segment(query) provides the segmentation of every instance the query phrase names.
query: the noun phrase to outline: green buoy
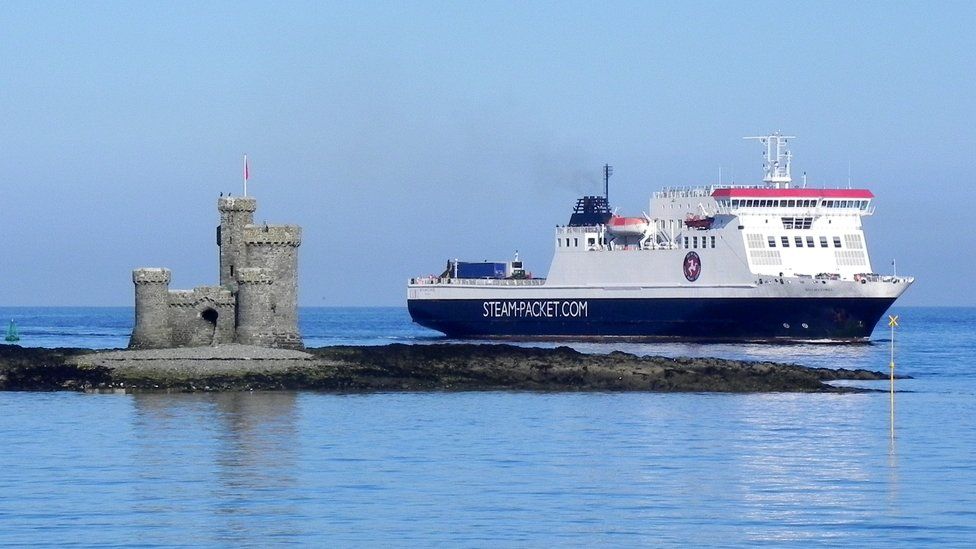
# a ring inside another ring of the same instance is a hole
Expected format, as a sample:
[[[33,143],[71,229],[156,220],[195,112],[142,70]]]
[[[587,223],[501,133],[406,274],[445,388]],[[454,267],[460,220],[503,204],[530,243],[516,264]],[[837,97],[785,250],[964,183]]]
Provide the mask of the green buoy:
[[[9,324],[6,336],[4,341],[11,342],[16,342],[20,340],[20,339],[15,322],[12,319]]]

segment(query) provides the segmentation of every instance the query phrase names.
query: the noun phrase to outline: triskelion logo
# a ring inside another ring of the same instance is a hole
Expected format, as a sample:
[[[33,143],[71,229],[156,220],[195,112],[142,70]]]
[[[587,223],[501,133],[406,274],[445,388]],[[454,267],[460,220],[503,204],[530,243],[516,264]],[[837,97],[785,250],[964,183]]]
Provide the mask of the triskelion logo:
[[[693,282],[697,280],[701,272],[701,260],[696,252],[690,252],[684,257],[683,270],[685,276],[688,281]]]

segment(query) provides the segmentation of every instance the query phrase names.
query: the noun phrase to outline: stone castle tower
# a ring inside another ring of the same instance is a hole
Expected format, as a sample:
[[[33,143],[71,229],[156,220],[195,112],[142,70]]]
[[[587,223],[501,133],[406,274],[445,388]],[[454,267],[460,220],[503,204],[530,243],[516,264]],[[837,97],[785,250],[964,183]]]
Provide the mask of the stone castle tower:
[[[219,286],[204,286],[189,290],[170,290],[171,271],[161,268],[142,268],[132,271],[135,290],[135,323],[129,348],[164,348],[236,343],[296,349],[304,348],[297,324],[297,249],[301,242],[301,228],[296,225],[255,225],[252,218],[257,204],[253,197],[228,197],[219,197],[220,224],[217,229],[217,242],[219,249]]]

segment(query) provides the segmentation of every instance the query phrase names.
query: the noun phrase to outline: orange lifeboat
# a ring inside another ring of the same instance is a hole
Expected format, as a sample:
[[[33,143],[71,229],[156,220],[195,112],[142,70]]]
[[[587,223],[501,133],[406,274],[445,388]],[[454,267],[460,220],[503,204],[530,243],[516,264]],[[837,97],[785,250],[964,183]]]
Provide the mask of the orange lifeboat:
[[[614,215],[607,221],[607,228],[609,232],[615,235],[626,236],[643,236],[648,228],[649,224],[648,220],[640,217],[626,217]]]
[[[689,215],[685,220],[685,224],[687,227],[699,230],[705,230],[710,229],[714,221],[714,217],[708,216]]]

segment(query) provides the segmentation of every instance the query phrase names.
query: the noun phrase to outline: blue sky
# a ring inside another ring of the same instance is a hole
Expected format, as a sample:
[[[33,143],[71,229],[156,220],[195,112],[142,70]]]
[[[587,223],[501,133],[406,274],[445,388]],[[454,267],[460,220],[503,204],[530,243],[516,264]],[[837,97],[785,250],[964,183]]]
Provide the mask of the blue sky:
[[[599,192],[602,163],[615,165],[610,199],[624,213],[639,213],[658,187],[713,183],[722,169],[742,184],[761,180],[760,148],[740,138],[779,129],[794,135],[794,173],[807,172],[810,186],[846,186],[849,165],[856,185],[876,193],[877,214],[865,222],[875,270],[887,273],[893,256],[900,272],[920,277],[903,301],[907,305],[976,305],[971,274],[976,268],[972,231],[976,145],[976,2],[776,2],[284,2],[5,2],[0,12],[0,215],[4,237],[0,274],[0,305],[130,305],[132,298],[130,270],[139,266],[166,266],[174,270],[173,288],[216,283],[215,204],[218,192],[240,193],[240,155],[249,153],[258,221],[301,223],[305,230],[300,255],[300,302],[304,305],[403,305],[407,277],[439,271],[447,258],[502,259],[518,249],[531,271],[545,273],[551,256],[551,229],[566,220],[578,194]]]

